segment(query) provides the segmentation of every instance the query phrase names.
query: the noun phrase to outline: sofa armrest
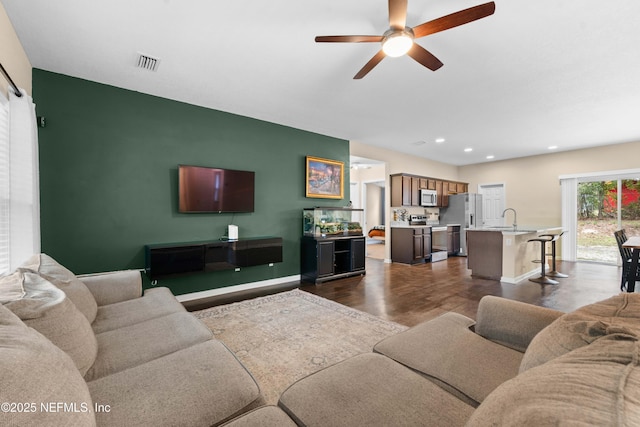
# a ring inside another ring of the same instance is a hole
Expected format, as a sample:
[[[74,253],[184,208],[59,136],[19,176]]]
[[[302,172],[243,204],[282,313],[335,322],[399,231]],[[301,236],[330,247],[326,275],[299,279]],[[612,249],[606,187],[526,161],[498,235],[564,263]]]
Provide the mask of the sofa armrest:
[[[89,289],[93,295],[96,301],[98,306],[102,306],[133,299],[138,298],[142,296],[142,282],[141,273],[136,270],[119,271],[81,275],[77,276]]]
[[[494,296],[486,296],[481,299],[478,309],[475,329],[476,333],[490,340],[522,352],[524,352],[535,335],[564,313],[556,310]]]

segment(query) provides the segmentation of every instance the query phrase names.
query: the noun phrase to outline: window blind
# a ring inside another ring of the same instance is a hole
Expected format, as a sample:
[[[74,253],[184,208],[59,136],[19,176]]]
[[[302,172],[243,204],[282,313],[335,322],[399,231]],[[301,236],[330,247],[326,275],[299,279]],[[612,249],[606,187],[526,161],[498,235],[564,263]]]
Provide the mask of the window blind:
[[[10,215],[9,211],[10,191],[10,161],[9,128],[9,110],[8,102],[1,93],[0,96],[0,275],[9,272],[10,268],[10,257],[9,253],[10,249]]]
[[[0,275],[5,274],[16,268],[31,255],[40,252],[40,237],[38,151],[35,107],[30,96],[23,91],[21,98],[10,92],[8,102],[0,93]]]

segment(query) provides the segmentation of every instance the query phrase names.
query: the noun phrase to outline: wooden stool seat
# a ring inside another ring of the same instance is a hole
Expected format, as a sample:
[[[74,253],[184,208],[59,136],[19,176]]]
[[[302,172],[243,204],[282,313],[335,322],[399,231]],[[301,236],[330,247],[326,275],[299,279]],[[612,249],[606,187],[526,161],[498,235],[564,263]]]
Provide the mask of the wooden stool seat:
[[[547,235],[544,237],[541,235],[536,238],[530,239],[529,238],[528,242],[540,242],[541,248],[541,258],[540,256],[541,264],[541,273],[540,277],[534,278],[529,278],[530,281],[538,283],[542,285],[555,285],[559,283],[558,281],[550,279],[547,275],[545,271],[546,263],[546,243],[551,242],[552,238]]]

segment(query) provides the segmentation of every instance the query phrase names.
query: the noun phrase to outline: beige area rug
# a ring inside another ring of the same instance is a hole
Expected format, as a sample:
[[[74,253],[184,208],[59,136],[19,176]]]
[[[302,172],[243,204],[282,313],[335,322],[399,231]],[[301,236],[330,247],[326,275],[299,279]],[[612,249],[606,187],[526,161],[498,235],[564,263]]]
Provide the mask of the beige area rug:
[[[260,386],[267,403],[275,404],[283,391],[297,380],[321,369],[358,354],[371,351],[374,345],[384,338],[407,329],[406,326],[391,322],[297,289],[286,292],[193,312],[195,316],[205,322],[217,338],[230,348],[253,375]]]

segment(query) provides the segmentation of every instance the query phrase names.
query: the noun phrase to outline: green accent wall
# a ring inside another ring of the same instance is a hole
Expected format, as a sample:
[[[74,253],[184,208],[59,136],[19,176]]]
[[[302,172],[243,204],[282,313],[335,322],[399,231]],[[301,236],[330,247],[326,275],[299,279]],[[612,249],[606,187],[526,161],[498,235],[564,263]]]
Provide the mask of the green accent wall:
[[[168,286],[175,295],[300,274],[300,240],[302,229],[302,208],[317,206],[344,206],[349,196],[349,145],[347,141],[258,120],[192,105],[41,70],[33,69],[33,94],[38,116],[46,117],[46,127],[39,130],[42,252],[49,254],[76,274],[124,269],[144,269],[144,244],[216,239],[224,235],[228,224],[238,224],[240,237],[277,236],[284,238],[283,261],[271,267],[260,266],[159,280],[158,286]],[[177,164],[184,164],[256,171],[255,212],[238,214],[181,214],[177,206]],[[305,159],[308,155],[345,162],[345,200],[305,198]],[[145,278],[145,288],[151,285]]]

